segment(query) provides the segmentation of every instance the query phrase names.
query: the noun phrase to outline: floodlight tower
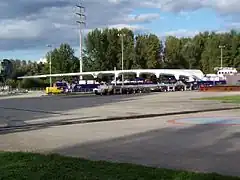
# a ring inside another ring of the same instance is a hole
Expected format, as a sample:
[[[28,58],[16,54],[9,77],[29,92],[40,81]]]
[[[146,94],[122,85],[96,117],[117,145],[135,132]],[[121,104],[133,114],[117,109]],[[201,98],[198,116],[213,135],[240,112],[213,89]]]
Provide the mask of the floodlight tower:
[[[51,78],[52,72],[52,47],[54,47],[50,44],[45,45],[49,48],[50,48],[49,59],[49,76],[50,74],[49,81],[50,87],[52,87],[52,76]]]
[[[225,47],[225,45],[220,45],[219,47],[221,50],[221,68],[223,68],[223,50]]]
[[[121,52],[122,50],[121,56],[122,56],[121,60],[122,72],[122,87],[124,84],[124,72],[123,74],[124,66],[124,37],[127,36],[123,33],[119,33],[118,35],[121,39]]]
[[[80,19],[76,21],[79,25],[79,54],[80,52],[79,57],[79,64],[80,62],[79,67],[80,73],[84,72],[83,71],[83,67],[82,69],[83,64],[82,59],[82,32],[83,26],[84,28],[86,24],[85,7],[81,5],[83,4],[81,3],[79,3],[79,4],[75,6],[78,8],[78,12],[76,14],[79,18]],[[80,79],[82,79],[82,76],[80,76]]]

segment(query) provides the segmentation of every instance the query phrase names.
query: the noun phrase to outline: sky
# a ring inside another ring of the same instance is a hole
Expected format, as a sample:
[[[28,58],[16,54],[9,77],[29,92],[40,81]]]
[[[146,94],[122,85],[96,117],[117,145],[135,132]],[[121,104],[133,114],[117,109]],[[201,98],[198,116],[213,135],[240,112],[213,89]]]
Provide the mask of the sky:
[[[78,31],[79,27],[75,20],[79,19],[75,13],[79,10],[74,6],[80,2],[85,8],[86,22],[86,26],[84,30],[85,34],[95,28],[121,28],[126,27],[131,29],[135,32],[152,33],[156,34],[160,39],[170,35],[181,37],[190,37],[204,31],[209,31],[224,32],[233,29],[239,30],[240,26],[240,9],[239,0],[83,0],[81,1],[75,0],[0,0],[0,59],[6,58],[21,59],[39,61],[50,49],[46,44],[50,44],[54,47],[58,47],[62,43],[69,43],[76,51],[76,56],[79,52],[79,36]]]

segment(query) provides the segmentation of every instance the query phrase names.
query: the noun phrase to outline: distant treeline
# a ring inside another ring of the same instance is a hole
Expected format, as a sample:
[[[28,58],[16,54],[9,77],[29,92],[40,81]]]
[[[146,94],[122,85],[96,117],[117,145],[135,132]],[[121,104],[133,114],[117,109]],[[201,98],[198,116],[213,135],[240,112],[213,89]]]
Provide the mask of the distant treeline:
[[[113,70],[114,68],[121,69],[121,59],[122,55],[121,46],[122,39],[124,46],[124,69],[128,69],[139,68],[143,69],[148,68],[161,68],[200,69],[205,73],[214,73],[214,67],[219,67],[221,55],[219,46],[224,46],[223,51],[223,66],[240,68],[240,33],[234,30],[225,33],[203,32],[191,38],[179,38],[171,36],[167,37],[164,42],[155,35],[153,34],[140,34],[136,35],[129,29],[125,28],[121,30],[115,29],[108,29],[102,30],[96,29],[89,33],[84,40],[85,47],[83,54],[83,65],[84,71]],[[1,80],[6,79],[6,83],[14,87],[21,87],[25,88],[38,87],[43,87],[48,86],[49,79],[18,80],[17,77],[26,75],[47,74],[49,73],[49,63],[43,64],[30,61],[9,59],[12,63],[12,72],[6,76],[4,74],[1,70]],[[79,59],[74,54],[73,48],[68,43],[64,43],[45,55],[48,63],[51,55],[52,63],[52,73],[62,73],[79,72]]]

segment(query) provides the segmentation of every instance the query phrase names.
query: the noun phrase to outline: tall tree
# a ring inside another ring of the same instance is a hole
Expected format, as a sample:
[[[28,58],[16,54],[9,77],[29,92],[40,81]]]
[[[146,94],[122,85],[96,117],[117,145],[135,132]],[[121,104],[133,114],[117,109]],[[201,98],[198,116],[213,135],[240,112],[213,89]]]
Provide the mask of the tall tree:
[[[4,60],[0,61],[0,76],[1,78],[4,82],[8,79],[6,78],[10,78],[13,71],[13,65],[11,61],[7,59],[2,59]]]
[[[147,39],[147,68],[152,69],[156,68],[160,68],[161,66],[161,55],[160,57],[162,50],[162,44],[157,36],[153,34],[150,34]]]
[[[136,39],[135,48],[135,57],[134,68],[145,68],[143,69],[147,68],[147,59],[146,54],[147,50],[146,43],[146,35],[138,35],[134,38]]]
[[[195,48],[195,65],[192,66],[197,69],[202,69],[203,66],[201,62],[202,56],[202,54],[205,48],[207,39],[208,39],[208,32],[204,32],[206,33],[201,33],[192,38],[192,42]]]
[[[91,70],[106,70],[106,64],[108,63],[106,60],[106,43],[106,36],[105,38],[101,30],[97,29],[95,29],[87,34],[87,36],[85,39],[85,59],[86,63]]]
[[[195,68],[199,68],[197,60],[197,48],[194,43],[192,39],[188,38],[184,39],[182,39],[182,44],[181,51],[183,59],[183,63],[182,61],[183,67],[190,69]]]
[[[136,36],[135,55],[136,59],[135,60],[135,67],[142,68],[160,68],[162,64],[161,59],[161,54],[163,46],[161,42],[157,36],[153,34],[148,34],[150,35],[140,35]]]
[[[68,44],[61,44],[59,48],[55,48],[52,52],[48,52],[46,56],[47,60],[46,66],[47,72],[49,72],[49,68],[50,58],[51,58],[52,69],[52,73],[66,73],[75,72],[79,72],[79,71],[77,67],[78,63],[78,57],[77,59],[74,55],[74,49]]]
[[[181,40],[175,37],[171,36],[166,38],[165,47],[164,51],[165,55],[165,59],[166,67],[169,68],[183,68],[185,67],[185,63],[183,59],[181,51],[182,47],[182,45]]]
[[[123,43],[124,65],[124,69],[130,69],[132,66],[134,59],[135,56],[134,51],[134,35],[132,31],[128,29],[125,28],[121,30],[116,29],[112,28],[114,29],[106,29],[102,30],[96,29],[89,33],[85,39],[86,48],[85,52],[85,56],[88,66],[93,70],[113,70],[115,66],[117,69],[121,69],[122,50],[122,41]]]

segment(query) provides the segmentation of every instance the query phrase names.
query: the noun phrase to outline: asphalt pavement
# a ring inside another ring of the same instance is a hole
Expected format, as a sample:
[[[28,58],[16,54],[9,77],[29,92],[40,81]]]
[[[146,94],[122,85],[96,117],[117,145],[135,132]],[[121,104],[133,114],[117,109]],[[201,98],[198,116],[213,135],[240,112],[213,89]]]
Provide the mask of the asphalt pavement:
[[[80,96],[47,96],[19,98],[20,97],[5,99],[0,99],[0,127],[19,126],[46,123],[51,123],[87,121],[112,118],[115,119],[125,117],[131,117],[135,116],[139,117],[149,115],[155,115],[155,116],[167,113],[178,113],[184,111],[199,111],[213,109],[219,109],[239,107],[239,105],[223,103],[212,101],[199,101],[193,100],[190,98],[211,96],[224,95],[224,93],[213,93],[191,92],[170,92],[168,93],[155,93],[149,94],[127,95],[105,96]]]
[[[240,145],[239,141],[240,113],[239,111],[227,111],[223,112],[217,112],[200,113],[185,115],[180,115],[150,118],[134,120],[130,119],[121,121],[102,122],[87,124],[80,124],[42,128],[21,132],[4,134],[0,135],[0,150],[17,151],[30,151],[44,153],[59,153],[63,155],[86,158],[94,160],[101,160],[148,165],[148,166],[170,168],[206,172],[215,172],[223,174],[240,176],[239,166],[240,158]],[[206,124],[197,123],[188,119],[200,118],[209,118],[209,117],[230,119],[234,119],[239,122],[239,125],[231,125],[226,122],[221,124],[210,122]],[[186,118],[189,122],[185,124],[173,123],[173,120],[184,120]]]
[[[95,97],[59,96],[0,99],[0,117],[1,123],[0,146],[0,150],[17,151],[29,151],[45,153],[59,153],[64,155],[82,157],[97,160],[106,160],[120,162],[134,163],[158,167],[183,169],[206,172],[215,172],[224,174],[240,176],[239,166],[240,158],[240,136],[239,132],[240,122],[240,109],[220,111],[220,108],[235,108],[240,106],[236,104],[222,103],[215,101],[198,101],[191,99],[199,97],[230,95],[240,93],[213,93],[191,92],[173,92],[171,93],[155,93],[146,95],[100,96]],[[130,118],[134,116],[150,114],[178,112],[189,110],[206,110],[210,108],[216,108],[213,112],[190,113],[186,114],[172,115],[147,118]],[[37,123],[62,122],[77,122],[71,125],[46,124],[46,126],[36,126]],[[15,126],[30,125],[30,127],[21,129],[20,131],[4,131],[7,127]],[[97,122],[98,119],[105,118],[112,118],[115,117],[116,121],[106,122]],[[92,120],[97,120],[90,123],[78,123],[79,120],[83,121]],[[117,121],[117,119],[124,116],[127,117],[125,120]]]

